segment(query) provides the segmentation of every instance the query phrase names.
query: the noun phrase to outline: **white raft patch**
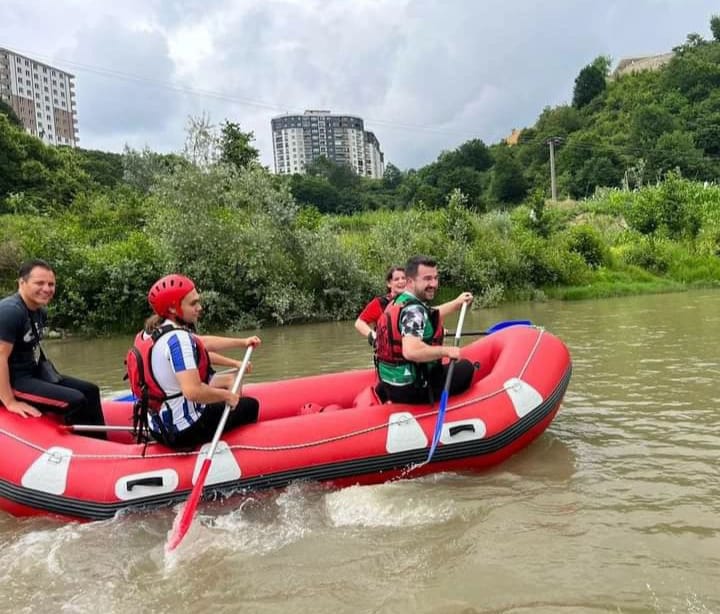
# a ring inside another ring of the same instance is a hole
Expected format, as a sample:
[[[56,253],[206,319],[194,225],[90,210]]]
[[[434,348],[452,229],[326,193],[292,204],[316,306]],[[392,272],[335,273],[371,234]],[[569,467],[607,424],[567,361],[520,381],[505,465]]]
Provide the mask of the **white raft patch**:
[[[206,485],[226,482],[239,479],[242,474],[241,469],[237,461],[227,443],[223,441],[219,441],[213,458],[207,478],[205,482]],[[192,482],[194,486],[196,480],[211,444],[207,443],[202,446],[197,458],[193,473]]]
[[[543,401],[543,397],[536,389],[526,382],[518,378],[511,378],[504,383],[504,387],[512,402],[517,415],[522,418],[540,405]]]
[[[398,412],[390,415],[388,422],[388,429],[386,443],[386,449],[388,453],[394,453],[417,449],[421,449],[427,447],[429,443],[428,439],[423,430],[413,415],[408,412]]]
[[[22,477],[21,483],[24,487],[51,494],[60,495],[65,492],[70,461],[72,457],[72,450],[61,447],[51,447],[35,460]]]

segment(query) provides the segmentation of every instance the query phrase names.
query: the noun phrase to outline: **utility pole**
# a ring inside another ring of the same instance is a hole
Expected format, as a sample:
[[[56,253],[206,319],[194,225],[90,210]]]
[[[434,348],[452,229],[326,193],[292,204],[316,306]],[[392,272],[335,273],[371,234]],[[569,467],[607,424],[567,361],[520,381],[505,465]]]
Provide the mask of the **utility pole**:
[[[553,202],[557,201],[557,190],[556,181],[555,162],[554,153],[556,144],[560,144],[564,140],[560,137],[551,137],[545,141],[549,145],[550,157],[551,188],[551,199]]]

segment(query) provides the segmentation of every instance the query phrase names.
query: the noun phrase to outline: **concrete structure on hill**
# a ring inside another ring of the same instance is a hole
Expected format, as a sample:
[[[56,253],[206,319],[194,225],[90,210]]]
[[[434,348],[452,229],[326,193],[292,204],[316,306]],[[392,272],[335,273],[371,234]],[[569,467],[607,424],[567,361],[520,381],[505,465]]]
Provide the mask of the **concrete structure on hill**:
[[[657,70],[669,62],[675,54],[672,52],[662,54],[630,58],[624,58],[620,60],[616,68],[611,76],[615,77],[638,72],[648,70]]]
[[[348,165],[359,175],[374,178],[382,178],[384,171],[384,157],[378,140],[372,132],[365,131],[363,120],[357,116],[335,115],[325,110],[306,110],[303,115],[282,115],[271,119],[275,173],[282,174],[305,173],[305,166],[323,155],[335,163]]]
[[[0,98],[13,109],[27,131],[41,139],[47,144],[77,146],[78,140],[77,116],[73,75],[54,67],[32,59],[4,48],[0,47]]]

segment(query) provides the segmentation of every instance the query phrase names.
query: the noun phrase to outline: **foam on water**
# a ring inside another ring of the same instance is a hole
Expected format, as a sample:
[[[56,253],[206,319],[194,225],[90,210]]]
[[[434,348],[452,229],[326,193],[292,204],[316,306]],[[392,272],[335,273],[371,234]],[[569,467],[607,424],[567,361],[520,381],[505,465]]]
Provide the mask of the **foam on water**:
[[[70,524],[48,529],[43,529],[21,534],[18,539],[2,549],[6,553],[0,558],[0,562],[5,570],[16,568],[24,570],[39,566],[45,566],[48,573],[60,573],[62,568],[59,558],[59,553],[65,545],[80,538],[81,534],[80,525]]]
[[[416,485],[403,482],[391,482],[383,484],[370,486],[353,486],[334,492],[328,493],[325,498],[325,511],[331,523],[339,527],[355,526],[370,527],[401,527],[431,525],[445,522],[458,513],[452,501],[431,499],[417,491]]]
[[[249,497],[230,512],[213,515],[202,511],[198,514],[183,541],[174,552],[165,554],[165,571],[171,571],[182,561],[203,556],[208,550],[230,552],[235,556],[255,556],[271,553],[301,540],[313,531],[314,525],[318,525],[317,499],[322,494],[317,485],[292,484],[276,495],[257,498]]]

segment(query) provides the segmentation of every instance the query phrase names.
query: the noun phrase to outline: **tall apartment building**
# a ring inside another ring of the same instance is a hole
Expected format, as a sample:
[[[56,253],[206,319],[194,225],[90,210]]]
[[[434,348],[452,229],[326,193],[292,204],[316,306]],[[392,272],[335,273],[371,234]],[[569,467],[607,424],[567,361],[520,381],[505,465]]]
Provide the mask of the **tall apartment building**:
[[[74,76],[59,69],[0,47],[0,99],[11,106],[27,131],[41,139],[47,144],[76,146],[79,140],[78,135],[76,105],[74,85]]]
[[[373,133],[365,130],[363,120],[357,116],[335,115],[325,110],[306,110],[303,115],[282,115],[271,119],[275,172],[281,174],[304,173],[305,166],[321,156],[325,156],[336,163],[349,165],[358,175],[375,178],[382,178],[384,171],[384,157],[377,139]]]

